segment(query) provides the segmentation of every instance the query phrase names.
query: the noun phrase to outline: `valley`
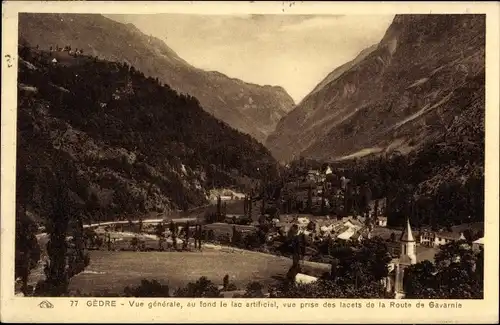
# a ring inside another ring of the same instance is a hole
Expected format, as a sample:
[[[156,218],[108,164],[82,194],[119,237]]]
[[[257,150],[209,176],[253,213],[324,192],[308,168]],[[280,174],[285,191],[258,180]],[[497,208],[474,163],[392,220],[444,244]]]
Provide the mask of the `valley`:
[[[136,27],[93,14],[21,14],[19,33],[16,212],[16,289],[25,296],[65,296],[307,298],[414,298],[483,299],[484,205],[485,16],[479,15],[396,15],[379,43],[367,47],[350,61],[334,69],[297,105],[282,87],[247,83],[215,71],[202,71],[181,58],[162,40],[147,35]],[[453,283],[465,284],[456,290]]]

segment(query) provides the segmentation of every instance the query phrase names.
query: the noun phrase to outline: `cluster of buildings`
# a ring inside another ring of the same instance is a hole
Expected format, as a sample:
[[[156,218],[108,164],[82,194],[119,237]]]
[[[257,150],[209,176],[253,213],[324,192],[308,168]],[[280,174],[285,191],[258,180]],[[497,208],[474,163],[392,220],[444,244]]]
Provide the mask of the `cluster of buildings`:
[[[83,55],[83,50],[81,49],[75,48],[77,49],[72,49],[71,46],[67,46],[63,47],[56,46],[55,48],[51,46],[49,50],[51,54],[52,58],[51,60],[52,64],[56,64],[59,63],[59,60],[66,55],[67,56],[75,57],[81,55]]]
[[[62,47],[57,46],[54,48],[51,46],[49,50],[51,53],[54,52],[66,52],[70,55],[79,55],[83,54],[83,50],[81,49],[75,48],[77,49],[72,49],[71,46],[67,46],[60,48]]]
[[[273,225],[280,232],[285,234],[289,232],[295,224],[298,228],[298,234],[303,234],[310,238],[313,241],[321,241],[328,238],[344,240],[346,241],[353,240],[361,241],[366,238],[371,238],[371,230],[373,226],[367,223],[366,220],[360,217],[356,218],[352,217],[345,217],[340,219],[336,218],[331,218],[327,216],[323,217],[315,217],[311,215],[281,215],[280,218],[273,219]]]

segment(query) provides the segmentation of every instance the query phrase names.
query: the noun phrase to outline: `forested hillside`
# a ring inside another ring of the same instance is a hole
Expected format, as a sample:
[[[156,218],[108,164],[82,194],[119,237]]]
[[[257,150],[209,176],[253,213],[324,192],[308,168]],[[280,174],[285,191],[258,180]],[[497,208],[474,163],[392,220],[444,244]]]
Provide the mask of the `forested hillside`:
[[[127,215],[187,208],[204,204],[206,200],[206,189],[212,186],[237,186],[248,180],[259,179],[265,174],[274,172],[276,167],[274,159],[266,149],[254,139],[237,131],[205,112],[194,97],[179,94],[156,79],[148,78],[128,64],[103,61],[83,55],[71,55],[67,52],[49,53],[30,48],[23,43],[19,50],[17,167],[18,175],[18,204],[42,219],[50,212],[49,201],[55,183],[61,184],[77,208],[75,212],[94,219],[113,219]]]

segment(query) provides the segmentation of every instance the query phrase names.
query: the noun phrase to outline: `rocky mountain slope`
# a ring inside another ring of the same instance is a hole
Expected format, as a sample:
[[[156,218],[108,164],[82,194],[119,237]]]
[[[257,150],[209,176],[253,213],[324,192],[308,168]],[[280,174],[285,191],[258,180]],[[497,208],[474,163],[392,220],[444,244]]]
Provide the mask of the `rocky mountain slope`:
[[[462,133],[466,123],[478,126],[476,131],[484,134],[484,128],[479,129],[484,118],[485,15],[397,15],[379,44],[364,51],[352,61],[338,68],[323,81],[291,112],[279,122],[275,132],[268,138],[266,145],[279,160],[288,161],[301,155],[322,160],[332,160],[367,156],[371,154],[396,150],[405,153],[415,150],[430,142],[449,141],[440,139],[445,136],[463,141]]]
[[[83,55],[73,56],[66,52],[45,52],[21,45],[19,52],[17,168],[18,174],[18,204],[26,206],[29,212],[42,217],[52,212],[50,203],[58,194],[53,192],[59,183],[80,212],[100,220],[120,218],[132,214],[137,218],[141,214],[189,208],[207,203],[208,190],[213,186],[239,186],[247,180],[258,179],[276,170],[276,162],[266,148],[248,135],[239,132],[218,120],[202,109],[196,98],[182,95],[126,64],[104,61]]]
[[[143,72],[148,76],[157,77],[176,91],[194,96],[199,100],[203,108],[217,118],[224,121],[237,130],[251,135],[259,141],[264,142],[267,137],[275,128],[277,122],[293,108],[294,102],[282,87],[249,84],[237,79],[233,79],[217,72],[200,70],[194,67],[181,58],[161,40],[144,34],[132,24],[123,24],[99,15],[91,14],[32,14],[24,13],[19,15],[19,35],[32,45],[48,50],[50,46],[69,46],[80,49],[89,54],[109,61],[126,62]]]

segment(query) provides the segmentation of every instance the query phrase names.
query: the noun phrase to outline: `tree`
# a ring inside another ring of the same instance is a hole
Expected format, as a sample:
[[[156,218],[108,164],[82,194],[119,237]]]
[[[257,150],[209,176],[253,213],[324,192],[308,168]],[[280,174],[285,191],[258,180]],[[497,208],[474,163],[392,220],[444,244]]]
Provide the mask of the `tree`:
[[[138,230],[139,233],[141,233],[143,228],[143,222],[142,217],[139,217]]]
[[[185,227],[185,236],[184,249],[188,248],[189,247],[190,231],[190,226],[189,222],[186,222]]]
[[[242,296],[245,298],[262,298],[265,296],[263,292],[263,285],[256,281],[253,281],[247,285],[245,294]]]
[[[318,279],[317,281],[309,284],[296,284],[292,285],[286,284],[280,284],[270,290],[273,291],[277,298],[341,298],[353,299],[354,298],[363,299],[386,298],[390,298],[381,285],[374,282],[364,286],[356,287],[352,284],[348,284],[338,285],[335,281],[322,279]]]
[[[215,284],[214,284],[209,280],[205,277],[202,277],[194,283],[189,283],[185,288],[181,288],[175,291],[174,296],[177,297],[206,298],[216,298],[221,297],[220,291]]]
[[[28,277],[31,270],[35,268],[41,256],[41,250],[37,239],[35,235],[37,231],[35,221],[31,218],[27,216],[24,207],[21,207],[21,211],[18,211],[18,215],[16,219],[15,266],[15,277],[21,279],[21,290],[24,295],[28,295]]]
[[[159,242],[159,250],[163,250],[163,244],[165,241],[165,230],[166,230],[164,225],[163,222],[160,222],[155,228],[155,233],[158,238]]]
[[[127,286],[124,290],[124,295],[127,297],[170,297],[170,291],[168,285],[164,285],[157,281],[158,280],[154,280],[148,281],[150,280],[143,279],[140,285],[136,287],[131,287]]]
[[[52,213],[48,222],[48,226],[49,240],[47,244],[47,252],[49,260],[44,269],[46,278],[44,282],[37,286],[36,295],[61,296],[67,293],[69,281],[67,270],[66,258],[67,254],[67,245],[66,238],[71,210],[72,204],[70,200],[69,191],[67,187],[67,183],[70,172],[67,165],[63,165],[57,173],[53,174],[49,173],[47,178],[50,182],[49,186],[45,190],[46,197],[51,203]]]
[[[221,220],[222,212],[221,198],[219,194],[217,197],[217,221]]]
[[[109,227],[106,227],[105,230],[105,238],[107,246],[108,251],[112,250],[112,246],[111,235],[109,232]]]
[[[307,210],[310,214],[312,210],[312,188],[311,184],[308,188],[307,201]]]
[[[82,216],[77,216],[76,220],[74,221],[72,226],[73,230],[73,236],[71,249],[69,249],[68,264],[68,277],[70,278],[77,274],[81,272],[88,266],[90,262],[90,258],[85,246],[85,239]]]
[[[170,229],[169,229],[171,233],[173,244],[174,249],[177,250],[177,227],[173,220],[170,223]]]
[[[435,274],[436,270],[434,264],[429,261],[422,261],[405,269],[403,283],[403,287],[405,291],[405,296],[408,298],[417,298],[419,297],[429,299],[436,298],[436,294],[435,289],[436,285],[435,280],[436,282]]]
[[[244,208],[244,214],[246,217],[248,210],[248,198],[246,195],[243,200]]]
[[[326,190],[324,185],[323,187],[321,199],[321,215],[323,215],[327,214],[326,201]]]
[[[241,242],[241,233],[237,230],[235,225],[233,225],[232,230],[232,235],[231,242],[233,246],[239,246]]]
[[[90,249],[95,249],[97,246],[98,248],[97,241],[98,237],[97,233],[93,229],[89,227],[84,229],[84,238],[85,248]]]
[[[251,219],[252,219],[252,215],[253,203],[253,198],[251,194],[248,201],[248,214],[250,218]]]
[[[139,241],[137,237],[135,235],[132,239],[131,237],[130,243],[130,247],[131,245],[132,249],[136,250],[138,249]]]
[[[407,293],[407,298],[429,299],[427,298],[460,299],[482,299],[483,295],[483,273],[482,268],[483,262],[481,252],[475,254],[467,247],[465,242],[459,241],[443,245],[440,250],[436,255],[434,265],[430,262],[422,262],[409,267],[405,272],[404,287]]]

